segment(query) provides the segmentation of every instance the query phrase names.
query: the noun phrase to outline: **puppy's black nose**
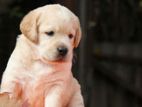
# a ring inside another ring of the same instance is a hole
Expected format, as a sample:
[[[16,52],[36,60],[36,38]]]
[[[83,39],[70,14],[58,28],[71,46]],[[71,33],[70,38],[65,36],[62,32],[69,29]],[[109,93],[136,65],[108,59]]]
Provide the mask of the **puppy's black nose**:
[[[67,48],[62,46],[63,47],[58,47],[57,49],[59,53],[59,55],[64,56],[67,54],[68,50]]]

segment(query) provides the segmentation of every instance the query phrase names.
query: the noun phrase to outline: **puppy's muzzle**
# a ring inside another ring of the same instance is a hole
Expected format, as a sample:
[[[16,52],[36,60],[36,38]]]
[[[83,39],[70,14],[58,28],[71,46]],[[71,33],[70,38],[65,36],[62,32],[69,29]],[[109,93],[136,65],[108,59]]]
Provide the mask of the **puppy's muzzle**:
[[[63,57],[65,57],[67,55],[68,51],[67,47],[63,46],[59,46],[57,49],[58,53],[58,56]]]

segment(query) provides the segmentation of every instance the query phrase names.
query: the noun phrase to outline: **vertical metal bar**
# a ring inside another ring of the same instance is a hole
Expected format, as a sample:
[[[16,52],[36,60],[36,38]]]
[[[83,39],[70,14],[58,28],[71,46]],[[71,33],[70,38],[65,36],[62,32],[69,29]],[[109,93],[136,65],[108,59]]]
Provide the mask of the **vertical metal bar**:
[[[80,4],[79,7],[79,14],[81,23],[82,31],[82,38],[81,43],[79,49],[79,69],[80,73],[79,78],[81,81],[81,83],[83,79],[81,78],[84,78],[84,75],[83,75],[85,71],[85,67],[84,69],[85,65],[85,54],[84,50],[86,37],[86,25],[85,27],[86,23],[86,0],[80,0],[79,3]]]
[[[79,79],[81,86],[82,84],[81,88],[82,86],[82,91],[84,98],[84,102],[86,105],[88,101],[87,100],[87,94],[85,90],[86,88],[86,83],[85,85],[86,81],[86,75],[85,77],[86,73],[86,69],[85,64],[86,66],[85,59],[86,59],[85,56],[85,47],[86,33],[86,0],[79,0],[79,13],[80,19],[82,30],[82,36],[81,43],[79,49],[79,62],[78,60],[79,64],[78,63],[79,67],[79,70],[78,68],[79,72]]]

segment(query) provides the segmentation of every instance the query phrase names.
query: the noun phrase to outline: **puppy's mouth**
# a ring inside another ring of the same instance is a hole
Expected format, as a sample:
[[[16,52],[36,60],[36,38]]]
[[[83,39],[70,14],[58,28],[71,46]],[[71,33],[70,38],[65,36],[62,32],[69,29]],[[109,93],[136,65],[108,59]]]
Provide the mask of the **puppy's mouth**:
[[[63,56],[59,55],[58,55],[56,60],[55,58],[55,61],[60,62],[65,62],[66,60],[66,56]]]
[[[41,59],[43,62],[48,63],[60,63],[67,62],[68,61],[67,56],[69,55],[65,54],[67,55],[59,54],[58,52],[58,54],[53,57],[55,58],[51,58],[51,59],[47,57],[44,57],[44,55]]]
[[[42,62],[49,64],[53,64],[51,65],[55,64],[53,65],[57,64],[62,63],[68,62],[67,61],[66,57],[58,56],[57,58],[50,60],[44,57],[40,60],[42,60]]]

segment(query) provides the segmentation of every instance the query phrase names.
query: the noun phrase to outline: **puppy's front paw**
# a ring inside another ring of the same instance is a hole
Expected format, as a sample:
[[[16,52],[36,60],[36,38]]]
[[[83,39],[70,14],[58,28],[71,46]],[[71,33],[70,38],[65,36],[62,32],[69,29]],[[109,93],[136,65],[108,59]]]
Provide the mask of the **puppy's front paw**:
[[[22,101],[20,99],[10,98],[10,94],[8,93],[0,93],[0,107],[29,107],[28,103],[24,102],[26,103],[22,103]]]

